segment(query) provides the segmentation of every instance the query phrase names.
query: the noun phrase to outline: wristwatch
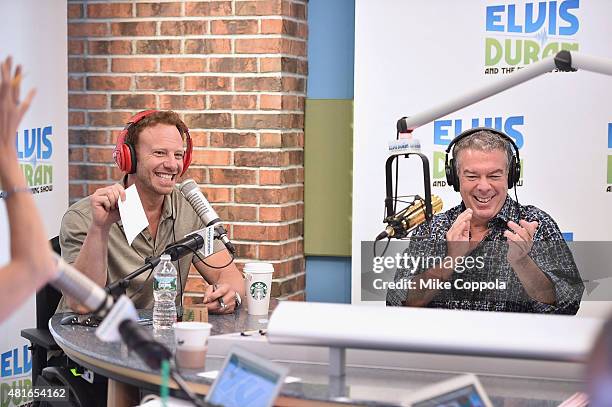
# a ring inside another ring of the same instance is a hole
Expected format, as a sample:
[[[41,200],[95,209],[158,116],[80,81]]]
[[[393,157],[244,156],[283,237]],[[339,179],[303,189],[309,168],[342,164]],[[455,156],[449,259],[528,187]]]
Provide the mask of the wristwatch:
[[[238,292],[235,292],[235,309],[237,309],[241,306],[242,302],[242,300]]]

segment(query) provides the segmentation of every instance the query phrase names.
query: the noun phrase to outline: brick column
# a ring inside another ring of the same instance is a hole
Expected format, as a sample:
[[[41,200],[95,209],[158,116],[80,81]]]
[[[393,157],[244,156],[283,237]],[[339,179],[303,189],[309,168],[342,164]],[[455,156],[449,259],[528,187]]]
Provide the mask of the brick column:
[[[295,0],[223,1],[178,1],[154,3],[135,1],[68,1],[68,13],[70,201],[74,202],[100,187],[118,181],[121,174],[112,162],[112,148],[126,120],[137,111],[149,108],[177,110],[189,127],[194,141],[194,161],[186,176],[196,179],[220,215],[238,248],[238,266],[251,259],[270,261],[276,266],[271,296],[283,299],[303,300],[305,283],[303,248],[303,143],[305,83],[307,71],[306,46],[306,1]],[[198,274],[188,281],[187,301],[198,301],[203,285]]]

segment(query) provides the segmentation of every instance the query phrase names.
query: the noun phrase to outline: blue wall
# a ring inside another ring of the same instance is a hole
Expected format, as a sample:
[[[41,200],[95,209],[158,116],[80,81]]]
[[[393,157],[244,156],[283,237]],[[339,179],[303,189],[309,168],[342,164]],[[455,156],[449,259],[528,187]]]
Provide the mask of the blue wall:
[[[324,99],[344,100],[352,102],[354,81],[354,38],[355,0],[310,0],[308,4],[308,25],[309,29],[308,52],[309,73],[308,77],[307,100],[312,103]],[[306,297],[308,301],[346,303],[351,302],[351,257],[306,256]],[[308,154],[308,129],[306,129],[306,150],[304,154]],[[307,215],[304,223],[308,223]],[[309,190],[306,185],[306,195]]]
[[[355,4],[354,0],[310,0],[308,4],[308,26],[309,30],[308,49],[308,60],[309,68],[307,97],[314,99],[353,99],[354,61],[354,34]]]
[[[306,295],[307,301],[316,302],[350,303],[351,299],[351,261],[350,257],[332,257],[310,256],[306,258]]]

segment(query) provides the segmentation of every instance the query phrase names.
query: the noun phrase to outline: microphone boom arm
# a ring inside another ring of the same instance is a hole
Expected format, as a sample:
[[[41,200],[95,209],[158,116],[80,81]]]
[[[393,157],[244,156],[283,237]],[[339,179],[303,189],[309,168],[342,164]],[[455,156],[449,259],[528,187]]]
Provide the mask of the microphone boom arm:
[[[111,283],[105,287],[105,291],[110,294],[113,298],[117,299],[122,295],[126,293],[126,290],[132,280],[143,273],[154,268],[159,264],[160,260],[160,256],[153,256],[145,259],[145,264],[128,275],[115,281]]]
[[[575,53],[564,50],[559,52],[554,56],[536,62],[518,70],[492,83],[479,88],[424,111],[400,120],[403,124],[397,123],[410,132],[421,126],[475,103],[556,69],[566,72],[573,71],[580,69],[612,76],[612,59],[597,57]]]

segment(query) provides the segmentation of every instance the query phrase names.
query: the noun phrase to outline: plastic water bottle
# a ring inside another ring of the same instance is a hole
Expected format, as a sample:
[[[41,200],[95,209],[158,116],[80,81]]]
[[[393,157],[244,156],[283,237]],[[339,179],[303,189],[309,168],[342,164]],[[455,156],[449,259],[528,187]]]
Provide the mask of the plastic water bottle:
[[[177,273],[176,269],[172,263],[169,255],[162,255],[160,263],[154,269],[153,291],[154,297],[153,322],[154,329],[168,329],[172,328],[172,324],[176,322],[176,307],[175,300],[177,293]]]

